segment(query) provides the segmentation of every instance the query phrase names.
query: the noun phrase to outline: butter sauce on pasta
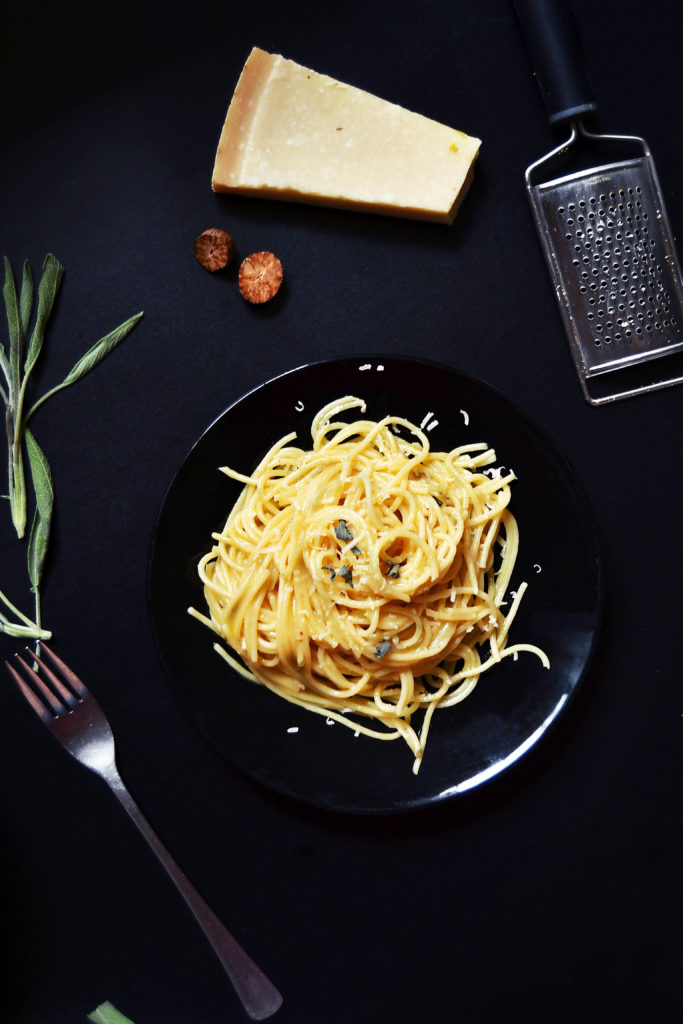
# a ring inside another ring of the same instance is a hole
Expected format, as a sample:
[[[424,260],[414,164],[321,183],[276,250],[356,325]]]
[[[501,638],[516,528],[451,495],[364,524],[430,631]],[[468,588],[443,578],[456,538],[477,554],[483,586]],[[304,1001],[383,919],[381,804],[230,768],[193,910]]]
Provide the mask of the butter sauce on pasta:
[[[363,400],[349,395],[323,407],[312,420],[312,449],[295,447],[295,433],[279,439],[250,476],[226,467],[221,471],[245,485],[224,526],[198,567],[209,615],[191,608],[189,612],[220,636],[216,649],[239,674],[263,685],[286,700],[364,734],[384,740],[404,739],[414,755],[413,772],[419,771],[434,711],[459,703],[471,693],[482,674],[507,657],[530,651],[548,668],[547,655],[533,644],[508,644],[509,631],[527,585],[523,582],[513,595],[507,592],[518,551],[518,529],[508,506],[514,474],[497,469],[495,452],[483,443],[469,444],[447,452],[433,452],[425,432],[405,418],[390,415],[379,421],[342,417],[351,410],[362,415],[366,408]]]

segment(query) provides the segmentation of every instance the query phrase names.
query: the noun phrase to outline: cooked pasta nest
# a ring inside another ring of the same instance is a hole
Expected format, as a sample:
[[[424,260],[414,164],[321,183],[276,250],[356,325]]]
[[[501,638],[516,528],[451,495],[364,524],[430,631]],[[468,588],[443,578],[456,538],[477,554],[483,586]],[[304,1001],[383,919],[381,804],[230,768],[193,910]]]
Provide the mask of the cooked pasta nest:
[[[364,401],[349,395],[323,407],[311,422],[312,448],[295,447],[295,433],[279,439],[250,476],[226,467],[222,472],[245,485],[223,528],[198,566],[209,614],[188,609],[220,637],[216,649],[238,673],[269,688],[282,698],[359,732],[385,741],[403,737],[414,755],[413,770],[419,771],[434,711],[459,703],[471,693],[481,676],[504,658],[531,651],[548,667],[547,655],[533,644],[508,644],[508,633],[527,585],[508,592],[518,550],[518,525],[508,507],[514,475],[496,466],[496,453],[484,443],[467,444],[447,452],[432,451],[425,432],[405,418],[389,415],[378,421],[342,417],[352,410],[364,414]]]

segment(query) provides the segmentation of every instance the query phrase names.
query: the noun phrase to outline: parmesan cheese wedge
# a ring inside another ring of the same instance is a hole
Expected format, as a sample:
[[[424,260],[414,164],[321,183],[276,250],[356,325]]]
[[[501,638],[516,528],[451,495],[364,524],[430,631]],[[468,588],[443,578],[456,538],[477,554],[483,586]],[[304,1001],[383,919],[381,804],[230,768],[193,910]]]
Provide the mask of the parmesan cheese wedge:
[[[473,167],[481,144],[480,140],[284,58],[254,47],[246,61],[230,103],[217,150],[212,180],[214,191],[345,208],[451,224],[473,177]]]

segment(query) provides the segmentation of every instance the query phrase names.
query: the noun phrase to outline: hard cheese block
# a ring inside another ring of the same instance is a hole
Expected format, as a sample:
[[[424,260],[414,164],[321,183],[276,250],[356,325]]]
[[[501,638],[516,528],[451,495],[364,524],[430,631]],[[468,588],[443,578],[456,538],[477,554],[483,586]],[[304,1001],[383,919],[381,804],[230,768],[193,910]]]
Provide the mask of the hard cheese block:
[[[232,98],[218,145],[212,180],[213,190],[347,208],[451,224],[469,186],[480,145],[480,140],[297,64],[293,61],[254,47],[246,62]]]

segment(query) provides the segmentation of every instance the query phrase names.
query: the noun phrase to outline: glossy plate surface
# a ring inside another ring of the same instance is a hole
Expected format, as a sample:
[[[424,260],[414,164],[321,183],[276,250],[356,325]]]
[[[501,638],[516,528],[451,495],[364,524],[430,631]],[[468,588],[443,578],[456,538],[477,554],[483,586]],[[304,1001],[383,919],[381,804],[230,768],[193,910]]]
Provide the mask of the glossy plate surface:
[[[152,623],[161,660],[176,696],[204,737],[240,770],[282,794],[333,810],[361,813],[386,813],[417,808],[459,796],[500,775],[533,748],[565,710],[589,663],[599,623],[602,590],[599,552],[593,518],[580,481],[547,436],[502,394],[447,367],[422,361],[380,356],[317,363],[297,368],[262,385],[228,408],[194,444],[171,484],[159,516],[150,559],[149,598]],[[548,672],[531,653],[510,658],[483,675],[476,689],[462,704],[435,714],[419,775],[412,774],[412,754],[403,741],[382,742],[353,734],[350,730],[295,707],[240,677],[213,651],[213,634],[186,613],[189,606],[205,608],[195,565],[211,545],[211,532],[221,528],[242,487],[218,471],[223,464],[248,474],[279,437],[296,430],[299,445],[309,447],[311,419],[323,404],[349,393],[365,400],[370,419],[396,413],[426,427],[433,450],[447,450],[465,443],[484,441],[497,451],[497,463],[515,471],[511,506],[520,527],[520,549],[511,588],[526,579],[529,586],[509,639],[541,646],[551,659]]]

